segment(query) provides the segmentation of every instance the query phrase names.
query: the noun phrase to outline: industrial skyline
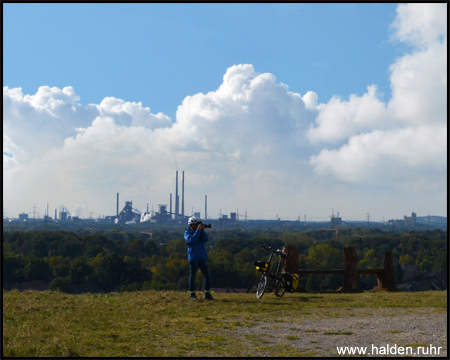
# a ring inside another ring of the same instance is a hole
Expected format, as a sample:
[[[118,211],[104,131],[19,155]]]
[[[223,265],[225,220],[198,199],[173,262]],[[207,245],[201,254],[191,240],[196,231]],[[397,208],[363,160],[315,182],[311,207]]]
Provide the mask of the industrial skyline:
[[[116,194],[116,215],[103,215],[99,214],[95,217],[94,212],[90,212],[88,217],[78,216],[72,216],[69,210],[63,205],[54,210],[54,219],[49,214],[49,204],[46,205],[46,211],[42,218],[43,219],[63,221],[72,220],[90,219],[112,224],[116,224],[148,222],[166,223],[171,222],[176,223],[180,221],[186,220],[191,216],[196,216],[204,220],[224,220],[233,222],[249,220],[247,212],[241,213],[238,210],[229,212],[229,214],[220,212],[216,217],[207,217],[207,195],[205,195],[204,212],[202,217],[202,212],[193,210],[189,213],[185,215],[184,206],[184,171],[182,171],[182,181],[181,212],[179,208],[178,179],[178,171],[176,171],[175,179],[175,211],[172,211],[172,193],[169,194],[169,211],[167,211],[168,204],[158,204],[158,210],[154,211],[149,209],[149,205],[142,211],[133,207],[133,200],[124,200],[124,206],[120,212],[120,193]],[[336,214],[333,207],[330,215],[314,219],[309,218],[306,214],[299,216],[295,219],[282,219],[277,215],[271,219],[250,219],[253,220],[296,220],[303,223],[312,222],[330,222],[332,228],[345,224],[349,225],[340,215],[339,210]],[[412,212],[411,217],[404,215],[399,219],[388,219],[383,216],[382,221],[372,217],[370,213],[365,213],[363,219],[347,218],[346,221],[351,221],[381,223],[393,225],[399,225],[416,226],[417,213]],[[11,217],[20,221],[40,219],[39,212],[35,212],[38,207],[34,204],[32,213],[20,213],[17,218]],[[430,220],[430,214],[421,216],[428,216],[428,224]],[[5,211],[3,216],[5,220]]]
[[[365,228],[368,227],[374,227],[384,230],[403,231],[409,229],[433,229],[438,228],[443,229],[447,228],[447,217],[426,215],[418,217],[416,213],[412,212],[410,216],[405,215],[399,219],[383,219],[383,221],[370,221],[370,213],[366,214],[368,220],[355,220],[347,219],[344,221],[338,212],[336,217],[333,210],[332,215],[326,218],[313,220],[307,219],[306,215],[302,218],[299,216],[297,220],[276,219],[248,219],[246,214],[242,216],[237,212],[231,212],[229,214],[219,214],[219,218],[214,218],[202,219],[206,222],[215,224],[214,228],[220,230],[224,227],[227,228],[240,228],[240,226],[255,228],[262,226],[270,226],[288,224],[296,228],[305,230],[306,228],[327,230],[357,227]],[[80,218],[76,216],[71,216],[69,211],[63,206],[59,212],[55,208],[55,217],[44,216],[43,218],[31,218],[25,213],[20,213],[18,219],[4,219],[2,221],[23,223],[37,221],[41,221],[45,223],[71,223],[80,225],[84,222],[94,222],[98,224],[109,224],[112,226],[147,224],[152,228],[152,224],[165,225],[186,225],[185,221],[190,215],[180,216],[175,220],[175,214],[167,212],[167,205],[159,204],[156,212],[150,212],[148,208],[146,212],[140,212],[132,207],[132,201],[125,201],[125,206],[119,214],[119,216],[106,216],[93,219],[92,215],[88,218]],[[194,216],[201,217],[201,213],[193,213]]]
[[[179,181],[178,183],[179,173],[176,169],[175,176],[175,189],[174,212],[172,205],[172,191],[169,195],[169,204],[158,204],[158,210],[154,211],[153,206],[150,212],[148,202],[145,210],[140,210],[132,206],[133,200],[125,200],[123,209],[119,212],[120,206],[120,193],[116,193],[116,215],[109,215],[99,214],[96,218],[93,211],[89,212],[88,218],[76,215],[72,216],[70,211],[63,204],[54,210],[54,220],[64,221],[70,219],[95,219],[111,223],[134,223],[155,221],[156,222],[167,222],[172,221],[185,220],[191,216],[196,216],[204,220],[213,219],[222,219],[234,221],[239,221],[239,219],[249,219],[246,209],[242,214],[238,210],[229,212],[229,216],[221,210],[216,217],[207,217],[207,194],[204,198],[204,210],[203,214],[200,210],[195,211],[193,206],[191,212],[185,214],[185,170],[182,171],[181,194],[181,211],[180,208]],[[350,221],[360,221],[384,223],[415,225],[417,214],[413,211],[410,218],[404,214],[401,219],[387,218],[383,215],[382,219],[374,217],[368,212],[360,215],[364,218],[346,218]],[[338,209],[336,216],[333,207],[330,215],[319,217],[312,219],[305,214],[296,218],[280,218],[277,213],[274,218],[267,219],[259,218],[252,218],[252,220],[296,220],[305,222],[310,221],[311,222],[330,221],[331,225],[342,225],[343,221]],[[39,212],[35,212],[37,208],[35,203],[31,208],[33,216],[29,216],[30,213],[21,212],[18,216],[18,220],[39,219]],[[47,218],[52,219],[49,213],[49,205],[47,202],[46,211],[42,218]],[[3,211],[3,216],[5,219],[5,211]],[[426,216],[431,217],[428,213]]]

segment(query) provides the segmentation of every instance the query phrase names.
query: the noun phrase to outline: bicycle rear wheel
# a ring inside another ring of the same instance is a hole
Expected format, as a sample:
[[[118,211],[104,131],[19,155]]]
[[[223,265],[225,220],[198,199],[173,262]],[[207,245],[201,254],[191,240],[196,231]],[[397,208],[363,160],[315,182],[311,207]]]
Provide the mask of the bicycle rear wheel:
[[[279,297],[281,297],[284,295],[286,288],[286,282],[284,276],[283,276],[276,282],[275,287],[275,295]]]
[[[259,300],[263,295],[267,287],[268,281],[268,277],[266,273],[263,273],[261,277],[257,284],[256,296]]]

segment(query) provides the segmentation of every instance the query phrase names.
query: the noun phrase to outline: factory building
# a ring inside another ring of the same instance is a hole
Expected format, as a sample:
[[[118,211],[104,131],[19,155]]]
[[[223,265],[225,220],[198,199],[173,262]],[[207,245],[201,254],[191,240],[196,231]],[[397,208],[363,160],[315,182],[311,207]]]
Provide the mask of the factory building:
[[[171,213],[167,211],[167,205],[163,204],[158,204],[158,212],[154,214],[153,218],[151,219],[155,222],[160,223],[165,223],[171,220]]]
[[[122,210],[118,215],[116,221],[116,222],[121,223],[128,223],[132,222],[135,223],[140,222],[141,214],[142,213],[138,210],[133,208],[132,205],[132,201],[125,201],[125,206]]]
[[[404,220],[399,219],[395,220],[389,220],[388,223],[389,225],[396,226],[394,225],[400,226],[415,227],[416,225],[416,220],[417,218],[416,213],[412,212],[411,217],[409,217],[405,215],[403,219]]]
[[[64,211],[60,211],[59,213],[59,217],[57,218],[61,221],[65,221],[68,220],[68,212]]]
[[[406,226],[415,227],[416,225],[416,213],[412,212],[411,217],[409,217],[405,215],[404,218],[404,225]]]
[[[20,213],[22,214],[19,214],[19,221],[27,221],[28,219],[28,214],[24,213]]]

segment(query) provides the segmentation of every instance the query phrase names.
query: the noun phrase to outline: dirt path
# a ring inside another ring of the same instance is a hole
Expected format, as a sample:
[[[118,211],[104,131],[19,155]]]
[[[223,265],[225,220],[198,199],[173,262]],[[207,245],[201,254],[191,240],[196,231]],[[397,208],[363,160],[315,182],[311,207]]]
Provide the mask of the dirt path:
[[[359,347],[362,351],[366,350],[366,356],[384,356],[447,357],[447,312],[438,312],[434,309],[422,308],[418,309],[368,308],[356,309],[327,309],[319,314],[306,311],[299,319],[285,318],[275,324],[265,324],[261,323],[250,327],[241,327],[236,330],[243,343],[243,355],[252,356],[274,356],[261,352],[260,344],[294,347],[300,356],[349,356],[343,354],[339,355],[337,347]]]

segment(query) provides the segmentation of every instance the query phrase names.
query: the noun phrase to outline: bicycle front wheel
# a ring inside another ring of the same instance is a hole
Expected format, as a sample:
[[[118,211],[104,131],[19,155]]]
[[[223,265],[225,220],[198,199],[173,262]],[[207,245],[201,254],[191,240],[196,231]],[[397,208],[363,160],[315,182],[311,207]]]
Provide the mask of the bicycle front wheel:
[[[261,277],[257,284],[256,296],[259,300],[263,295],[267,287],[268,282],[268,278],[267,274],[263,273]]]
[[[275,288],[275,295],[279,297],[281,297],[284,295],[286,288],[286,282],[284,276],[283,276],[278,280],[276,281]]]

